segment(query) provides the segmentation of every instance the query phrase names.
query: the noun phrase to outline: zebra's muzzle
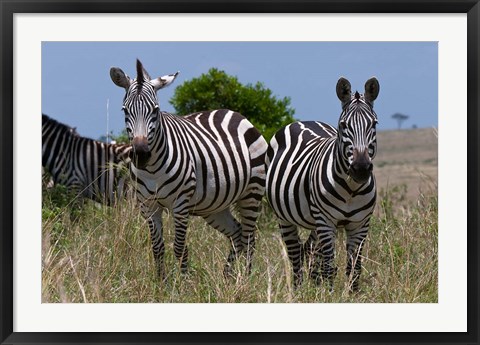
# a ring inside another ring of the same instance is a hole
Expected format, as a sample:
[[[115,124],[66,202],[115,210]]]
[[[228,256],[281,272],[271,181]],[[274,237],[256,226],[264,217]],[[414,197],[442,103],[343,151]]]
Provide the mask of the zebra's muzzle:
[[[348,172],[355,182],[360,183],[364,183],[368,181],[371,176],[373,169],[373,165],[371,160],[368,154],[368,149],[360,153],[355,149],[353,156],[353,161],[350,166]]]
[[[353,179],[356,182],[362,184],[368,181],[372,174],[373,166],[371,163],[367,165],[353,164],[351,165],[349,170],[349,174]]]
[[[140,169],[144,169],[147,164],[151,156],[151,152],[148,146],[148,142],[146,137],[135,137],[132,142],[133,154],[133,162],[136,167]]]

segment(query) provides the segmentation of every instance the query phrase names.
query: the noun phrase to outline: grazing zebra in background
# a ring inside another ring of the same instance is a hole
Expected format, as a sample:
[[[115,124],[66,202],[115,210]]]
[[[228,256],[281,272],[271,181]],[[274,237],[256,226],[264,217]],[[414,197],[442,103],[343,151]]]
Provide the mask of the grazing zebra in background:
[[[107,205],[112,205],[118,197],[126,193],[126,184],[129,178],[128,168],[130,164],[130,158],[131,146],[109,144],[82,137],[74,129],[51,118],[46,115],[42,115],[42,167],[51,174],[54,183],[62,185],[85,197]]]
[[[238,113],[230,110],[218,110],[199,112],[183,117],[160,111],[156,92],[174,81],[178,73],[153,79],[148,74],[137,59],[137,77],[132,80],[121,69],[113,67],[110,71],[112,82],[126,90],[123,105],[127,133],[133,145],[132,177],[136,180],[137,199],[141,202],[141,212],[148,221],[158,276],[164,277],[164,247],[162,223],[163,209],[172,209],[175,226],[174,253],[180,262],[181,272],[187,272],[188,249],[185,242],[189,215],[201,216],[213,227],[225,235],[230,240],[231,248],[224,271],[228,276],[234,261],[239,253],[246,252],[248,269],[250,270],[255,238],[254,231],[265,186],[265,156],[268,145],[260,133],[248,120]],[[230,205],[236,203],[240,218],[240,223],[231,215]]]
[[[336,87],[336,93],[341,102],[342,110],[338,124],[338,130],[328,124],[313,121],[293,123],[278,131],[272,139],[267,154],[267,173],[266,192],[268,200],[279,219],[280,230],[293,268],[295,287],[302,282],[304,255],[309,259],[309,275],[319,285],[321,276],[329,285],[332,290],[336,269],[334,262],[336,229],[343,226],[347,236],[347,275],[350,279],[352,291],[358,290],[358,283],[361,271],[361,252],[369,227],[369,221],[375,206],[376,191],[372,160],[376,153],[376,131],[377,117],[373,109],[373,103],[379,92],[379,84],[376,78],[371,78],[365,83],[365,94],[351,93],[350,81],[340,77]],[[306,242],[302,246],[297,227],[301,227],[312,230]]]

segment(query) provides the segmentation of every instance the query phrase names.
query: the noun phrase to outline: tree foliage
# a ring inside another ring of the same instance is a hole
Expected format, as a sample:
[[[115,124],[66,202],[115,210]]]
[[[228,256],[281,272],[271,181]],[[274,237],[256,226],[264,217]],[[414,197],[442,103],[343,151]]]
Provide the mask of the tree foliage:
[[[117,135],[112,135],[111,137],[116,143],[117,144],[130,144],[130,139],[129,141],[128,135],[126,129],[124,129]]]
[[[98,139],[98,141],[101,141],[106,143],[125,144],[129,144],[130,142],[127,134],[126,129],[124,129],[117,135],[115,135],[111,130],[108,136],[108,139],[106,135],[101,135]]]
[[[170,101],[178,114],[187,114],[199,111],[217,109],[228,109],[236,111],[240,113],[247,118],[263,135],[268,140],[272,137],[275,132],[282,127],[294,121],[294,110],[290,105],[290,98],[286,97],[279,99],[273,95],[271,90],[265,87],[263,83],[249,84],[244,85],[239,82],[237,78],[215,68],[211,68],[207,74],[203,74],[199,77],[185,82],[176,89],[173,96]]]
[[[409,118],[409,116],[404,114],[398,113],[396,113],[391,116],[393,119],[397,120],[398,125],[398,129],[400,129],[403,122]]]

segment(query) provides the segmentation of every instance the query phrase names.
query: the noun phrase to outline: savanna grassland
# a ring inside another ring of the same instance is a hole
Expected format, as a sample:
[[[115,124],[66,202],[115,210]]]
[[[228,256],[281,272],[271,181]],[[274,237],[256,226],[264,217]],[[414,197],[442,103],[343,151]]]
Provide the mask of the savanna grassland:
[[[370,302],[374,303],[411,302],[438,302],[438,273],[437,144],[436,129],[418,129],[398,131],[386,131],[378,133],[378,150],[374,170],[378,183],[378,201],[363,253],[363,268],[359,293],[349,294],[349,279],[345,275],[346,256],[344,232],[340,230],[337,236],[337,264],[339,268],[333,293],[323,286],[318,287],[307,279],[299,289],[293,290],[290,264],[282,241],[278,232],[275,217],[265,201],[258,224],[257,241],[252,273],[247,276],[244,259],[237,260],[234,277],[223,277],[223,268],[228,252],[228,244],[225,237],[207,225],[201,218],[191,218],[187,239],[190,257],[188,274],[181,274],[178,263],[173,254],[173,222],[169,214],[164,217],[166,281],[162,282],[156,278],[147,224],[132,199],[124,200],[114,207],[103,207],[89,201],[81,202],[59,185],[44,191],[42,205],[42,302],[131,302],[140,303],[163,302],[215,302],[238,303],[257,302],[261,303],[280,302]]]

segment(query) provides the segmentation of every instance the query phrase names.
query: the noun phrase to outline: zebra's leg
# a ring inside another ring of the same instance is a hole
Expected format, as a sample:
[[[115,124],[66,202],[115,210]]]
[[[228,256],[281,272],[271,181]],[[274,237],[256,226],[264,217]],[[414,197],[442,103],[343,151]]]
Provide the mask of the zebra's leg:
[[[249,149],[251,152],[251,176],[248,182],[246,189],[240,198],[237,203],[239,213],[242,226],[242,250],[246,250],[246,256],[248,273],[252,272],[251,271],[253,255],[255,248],[255,233],[257,220],[260,214],[262,199],[265,193],[266,175],[265,157],[266,145],[264,139],[260,136],[256,141],[256,145],[252,145]],[[263,143],[265,143],[265,147],[263,147]]]
[[[158,203],[151,201],[153,202],[143,203],[141,205],[141,212],[143,216],[147,221],[149,227],[153,253],[157,273],[160,279],[165,279],[164,261],[164,257],[165,249],[163,237],[163,228],[162,217],[163,209]]]
[[[307,263],[307,268],[310,278],[314,281],[316,285],[320,285],[321,281],[320,269],[321,263],[322,258],[320,248],[316,231],[312,230],[307,240],[303,245],[304,259]]]
[[[294,277],[294,287],[296,288],[301,285],[303,278],[303,250],[298,230],[296,226],[287,222],[281,221],[279,223],[281,235],[286,247],[288,256],[290,261],[292,265]]]
[[[313,216],[316,220],[316,231],[318,239],[318,252],[321,257],[321,261],[320,268],[323,281],[329,285],[328,287],[331,292],[333,291],[334,281],[337,271],[335,263],[335,250],[336,232],[336,228],[319,213]]]
[[[358,291],[359,287],[359,281],[361,273],[362,263],[362,249],[368,232],[369,222],[367,219],[367,222],[360,226],[352,227],[354,226],[346,226],[347,241],[346,245],[347,253],[347,257],[346,274],[349,279],[350,283],[350,288],[352,292]]]
[[[174,249],[174,253],[176,257],[180,262],[181,273],[186,273],[188,268],[188,248],[186,244],[186,240],[187,228],[189,219],[188,208],[186,207],[180,207],[173,210],[174,216],[175,230]]]
[[[242,231],[241,242],[242,240],[242,250],[246,250],[246,256],[248,273],[251,273],[252,262],[255,246],[255,233],[257,220],[260,214],[261,208],[261,202],[265,188],[259,186],[251,189],[251,191],[237,203],[241,221]]]
[[[209,225],[216,229],[226,236],[229,240],[231,245],[231,249],[229,254],[227,258],[227,262],[224,268],[224,275],[227,276],[231,275],[232,266],[242,248],[242,239],[241,224],[235,219],[231,213],[231,212],[228,208],[224,210],[207,216],[206,215],[205,219]]]

